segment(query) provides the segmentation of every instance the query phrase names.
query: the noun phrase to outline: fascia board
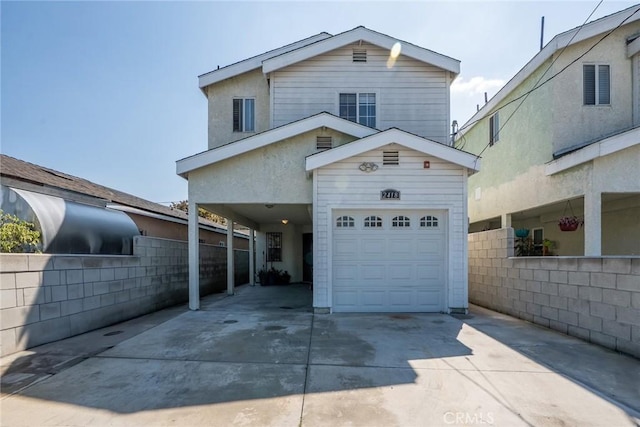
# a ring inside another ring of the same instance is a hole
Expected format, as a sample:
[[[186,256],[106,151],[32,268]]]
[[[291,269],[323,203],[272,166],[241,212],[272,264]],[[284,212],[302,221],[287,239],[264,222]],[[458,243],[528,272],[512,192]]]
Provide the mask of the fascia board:
[[[627,45],[627,57],[630,58],[637,54],[640,50],[640,37],[637,38]]]
[[[324,126],[346,134],[361,138],[371,135],[379,131],[326,113],[322,113],[303,120],[279,127],[245,139],[229,144],[180,160],[176,162],[176,174],[184,176],[193,170],[230,158],[284,139],[292,137]]]
[[[584,26],[573,29],[557,35],[537,54],[493,97],[475,114],[462,126],[461,135],[465,134],[474,126],[476,122],[484,118],[517,87],[522,83],[537,69],[557,51],[567,46],[570,40],[572,45],[601,34],[614,28],[635,11],[636,6],[633,7],[595,21]],[[627,25],[640,19],[639,13],[626,22]],[[575,38],[571,39],[575,34]]]
[[[545,168],[545,174],[548,176],[556,174],[593,160],[640,144],[640,127],[627,132],[610,137],[566,155],[547,164]]]
[[[402,46],[401,54],[433,65],[454,73],[459,75],[460,69],[460,61],[432,51],[398,40],[386,35],[371,31],[365,28],[360,27],[355,29],[332,37],[317,43],[300,48],[266,60],[263,63],[262,70],[265,75],[271,72],[344,46],[362,40],[370,43],[390,50],[396,42],[400,42]]]
[[[475,155],[457,150],[448,146],[395,129],[391,129],[360,140],[356,141],[307,157],[306,162],[306,170],[309,171],[355,156],[368,151],[376,149],[391,143],[395,143],[423,153],[432,156],[454,163],[474,171],[479,171],[480,165],[479,159]]]
[[[321,33],[308,38],[270,51],[225,67],[203,74],[198,77],[199,83],[199,88],[203,89],[207,86],[250,71],[260,68],[262,64],[265,60],[302,47],[306,46],[331,37],[329,33]]]

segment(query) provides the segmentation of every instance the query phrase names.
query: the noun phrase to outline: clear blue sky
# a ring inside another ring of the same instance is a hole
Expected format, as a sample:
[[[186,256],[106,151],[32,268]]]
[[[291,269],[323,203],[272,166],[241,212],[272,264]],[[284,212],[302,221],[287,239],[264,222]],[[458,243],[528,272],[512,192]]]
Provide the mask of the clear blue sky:
[[[335,34],[361,25],[461,60],[461,73],[452,91],[452,118],[462,124],[472,115],[486,90],[490,97],[539,50],[540,17],[545,15],[545,43],[559,33],[580,25],[599,2],[523,2],[519,1],[487,2],[206,2],[1,2],[1,152],[157,202],[175,201],[187,198],[187,182],[175,175],[175,161],[207,149],[207,107],[205,98],[198,88],[198,75],[324,31]],[[591,19],[595,19],[630,6],[635,2],[605,1]]]

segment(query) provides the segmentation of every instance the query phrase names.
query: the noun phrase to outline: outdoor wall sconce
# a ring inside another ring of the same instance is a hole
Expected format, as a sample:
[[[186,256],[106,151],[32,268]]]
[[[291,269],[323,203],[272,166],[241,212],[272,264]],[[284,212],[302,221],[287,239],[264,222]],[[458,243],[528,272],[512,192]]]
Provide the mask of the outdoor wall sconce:
[[[360,170],[367,173],[376,171],[378,169],[378,165],[372,162],[363,162],[359,167]]]
[[[287,225],[289,221],[288,219],[282,219],[282,224]]]
[[[274,205],[272,204],[265,204],[265,207],[268,209],[270,209],[274,207]]]

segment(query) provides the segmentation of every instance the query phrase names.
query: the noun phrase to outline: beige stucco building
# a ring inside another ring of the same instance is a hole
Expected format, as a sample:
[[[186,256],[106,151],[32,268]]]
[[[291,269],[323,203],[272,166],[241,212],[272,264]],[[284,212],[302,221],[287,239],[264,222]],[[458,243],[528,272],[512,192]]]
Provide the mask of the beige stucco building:
[[[460,129],[454,146],[482,156],[483,171],[469,178],[469,212],[471,232],[504,227],[529,230],[539,253],[545,239],[551,242],[551,253],[557,255],[640,255],[640,17],[635,6],[556,36]],[[585,224],[575,231],[560,231],[559,218],[574,215]]]
[[[208,150],[177,162],[177,173],[189,181],[190,213],[200,206],[227,218],[228,222],[250,227],[251,278],[254,282],[257,271],[273,268],[288,271],[293,282],[313,282],[313,304],[317,311],[451,312],[467,310],[467,176],[480,169],[476,157],[449,146],[449,87],[459,72],[457,60],[361,27],[334,36],[323,33],[200,76],[200,87],[208,99],[209,135]],[[193,214],[190,231],[190,272],[198,272],[198,235]],[[190,274],[190,308],[199,309],[198,274]],[[233,293],[233,265],[229,264],[229,293]]]

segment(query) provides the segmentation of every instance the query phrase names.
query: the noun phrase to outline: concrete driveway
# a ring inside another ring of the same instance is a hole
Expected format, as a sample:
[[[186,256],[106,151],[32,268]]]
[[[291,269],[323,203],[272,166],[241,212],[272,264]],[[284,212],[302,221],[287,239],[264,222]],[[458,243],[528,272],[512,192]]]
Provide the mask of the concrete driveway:
[[[352,314],[312,315],[311,293],[306,286],[294,285],[286,287],[239,287],[236,297],[212,296],[203,300],[201,311],[191,312],[179,307],[13,355],[2,360],[3,384],[0,421],[3,426],[118,426],[122,425],[193,426],[447,426],[472,425],[521,426],[634,426],[640,423],[640,361],[476,306],[468,317],[431,314]]]

